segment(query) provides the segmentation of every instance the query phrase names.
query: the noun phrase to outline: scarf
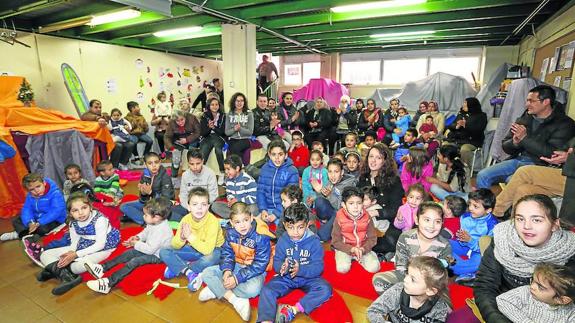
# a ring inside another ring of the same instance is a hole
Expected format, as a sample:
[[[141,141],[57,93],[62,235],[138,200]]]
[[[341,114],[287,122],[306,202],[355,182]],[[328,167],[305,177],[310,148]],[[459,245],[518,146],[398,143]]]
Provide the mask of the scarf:
[[[548,242],[541,246],[536,248],[525,245],[517,233],[510,219],[495,226],[494,231],[494,254],[496,259],[502,265],[513,275],[526,278],[531,277],[537,264],[545,262],[563,266],[571,257],[575,255],[575,234],[569,231],[560,229],[552,233],[551,237]]]
[[[433,297],[428,299],[422,306],[417,309],[410,308],[410,297],[403,289],[400,295],[400,309],[403,314],[408,317],[412,320],[418,321],[430,312],[439,299],[438,297]]]
[[[373,121],[369,123],[371,127],[372,126],[374,125],[378,122],[379,118],[379,111],[376,107],[371,113],[368,109],[366,109],[363,111],[365,120],[368,121],[368,119],[371,115],[375,114],[375,117]]]

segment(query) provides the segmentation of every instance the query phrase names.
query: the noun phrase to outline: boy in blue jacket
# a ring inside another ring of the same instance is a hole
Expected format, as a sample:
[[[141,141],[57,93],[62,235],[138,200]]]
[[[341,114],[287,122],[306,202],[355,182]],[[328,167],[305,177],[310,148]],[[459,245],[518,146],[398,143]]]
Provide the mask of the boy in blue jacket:
[[[275,237],[261,220],[254,220],[248,205],[242,202],[237,202],[231,207],[230,220],[230,226],[226,231],[226,238],[221,253],[221,265],[206,268],[203,272],[202,277],[207,286],[199,293],[199,300],[203,302],[216,298],[220,299],[224,298],[229,302],[244,321],[250,321],[250,308],[249,299],[258,296],[263,286],[266,275],[266,271],[271,255],[271,245],[270,238]]]
[[[268,146],[268,153],[269,159],[267,163],[262,167],[261,172],[258,178],[257,193],[257,203],[261,219],[268,223],[279,223],[279,218],[282,214],[283,210],[281,199],[281,190],[288,185],[293,184],[299,185],[299,174],[292,161],[287,155],[287,150],[282,140],[274,140]]]
[[[495,216],[491,213],[496,201],[494,194],[488,189],[479,189],[469,194],[468,201],[469,206],[468,211],[460,217],[460,228],[456,233],[454,240],[450,240],[453,256],[456,260],[456,263],[450,267],[457,276],[456,282],[464,284],[472,282],[479,267],[481,260],[479,241],[482,236],[488,236],[493,237],[493,229],[498,222]],[[467,256],[466,260],[460,256]]]
[[[276,246],[273,262],[274,271],[278,274],[267,283],[261,291],[258,310],[258,322],[291,322],[297,314],[301,312],[308,315],[315,309],[328,300],[332,294],[332,288],[321,276],[324,265],[323,260],[324,252],[319,238],[308,227],[309,211],[301,202],[288,207],[284,213],[283,222],[287,233],[280,237]],[[277,306],[277,299],[289,293],[295,289],[300,289],[306,292],[305,296],[298,301],[295,306],[283,305]]]
[[[30,173],[23,177],[22,182],[23,187],[28,191],[20,216],[16,218],[12,221],[14,231],[0,235],[0,241],[6,241],[13,240],[31,235],[30,240],[35,241],[60,225],[65,222],[67,213],[63,194],[55,182],[37,173]]]

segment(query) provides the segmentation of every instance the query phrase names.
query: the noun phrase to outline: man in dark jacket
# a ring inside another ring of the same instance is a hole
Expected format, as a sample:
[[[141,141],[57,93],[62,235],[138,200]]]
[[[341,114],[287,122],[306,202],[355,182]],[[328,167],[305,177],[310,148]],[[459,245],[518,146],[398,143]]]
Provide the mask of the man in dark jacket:
[[[511,156],[509,159],[482,170],[477,175],[477,188],[490,188],[493,183],[504,181],[508,181],[510,177],[519,167],[533,164],[546,166],[550,165],[540,157],[551,157],[554,151],[564,150],[568,142],[575,134],[575,123],[570,117],[566,116],[563,110],[558,107],[554,108],[555,100],[555,91],[550,87],[543,84],[530,90],[526,102],[526,112],[512,124],[509,132],[503,140],[502,145],[504,151]]]
[[[281,120],[276,111],[268,106],[268,98],[265,93],[260,93],[257,98],[257,108],[253,109],[252,112],[254,116],[254,129],[253,134],[262,145],[263,149],[266,150],[270,142],[277,139],[282,139],[279,135],[277,129],[281,122]],[[284,139],[284,143],[288,149],[290,145]]]

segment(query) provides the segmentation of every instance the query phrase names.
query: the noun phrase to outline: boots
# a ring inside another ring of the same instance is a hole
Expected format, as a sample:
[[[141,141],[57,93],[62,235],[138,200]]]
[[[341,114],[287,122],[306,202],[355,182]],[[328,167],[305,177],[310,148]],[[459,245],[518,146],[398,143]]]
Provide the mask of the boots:
[[[82,278],[78,275],[74,274],[71,270],[70,265],[66,267],[62,268],[58,268],[58,272],[57,274],[61,281],[60,285],[59,285],[52,290],[52,294],[57,295],[61,295],[67,292],[76,286],[82,283]]]
[[[58,269],[57,266],[57,261],[44,266],[46,267],[39,273],[38,273],[36,277],[38,282],[43,282],[53,278],[54,278],[58,277],[56,273]]]

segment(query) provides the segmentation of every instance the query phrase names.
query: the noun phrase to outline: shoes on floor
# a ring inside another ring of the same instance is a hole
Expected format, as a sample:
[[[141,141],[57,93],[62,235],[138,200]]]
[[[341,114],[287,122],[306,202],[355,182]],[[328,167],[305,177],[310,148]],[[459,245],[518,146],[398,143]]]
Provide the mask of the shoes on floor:
[[[166,279],[169,280],[174,278],[178,276],[179,275],[174,273],[168,268],[170,267],[166,267],[166,268],[163,275],[165,280]]]
[[[32,241],[32,239],[33,235],[29,235],[22,238],[22,239],[24,246],[24,250],[26,254],[34,263],[43,268],[44,268],[44,266],[40,260],[40,256],[43,251],[43,249],[42,245],[36,242]]]
[[[194,292],[198,290],[201,286],[203,282],[202,277],[201,279],[201,274],[197,274],[197,273],[192,272],[187,275],[188,280],[188,284],[187,286],[190,291]]]
[[[84,267],[86,268],[87,272],[91,274],[94,278],[98,279],[102,278],[104,274],[104,270],[102,265],[98,264],[88,263],[84,263]]]
[[[201,290],[198,296],[199,301],[203,302],[217,298],[216,297],[216,296],[207,286]]]
[[[0,241],[7,241],[14,240],[18,239],[18,233],[15,231],[10,232],[4,233],[0,235]]]
[[[111,291],[111,287],[109,286],[109,282],[108,278],[103,278],[101,279],[93,280],[89,281],[86,283],[89,288],[94,291],[100,293],[107,294]]]
[[[294,308],[295,307],[288,305],[284,304],[278,306],[278,309],[275,322],[277,322],[281,323],[290,322],[294,320],[297,313]]]

